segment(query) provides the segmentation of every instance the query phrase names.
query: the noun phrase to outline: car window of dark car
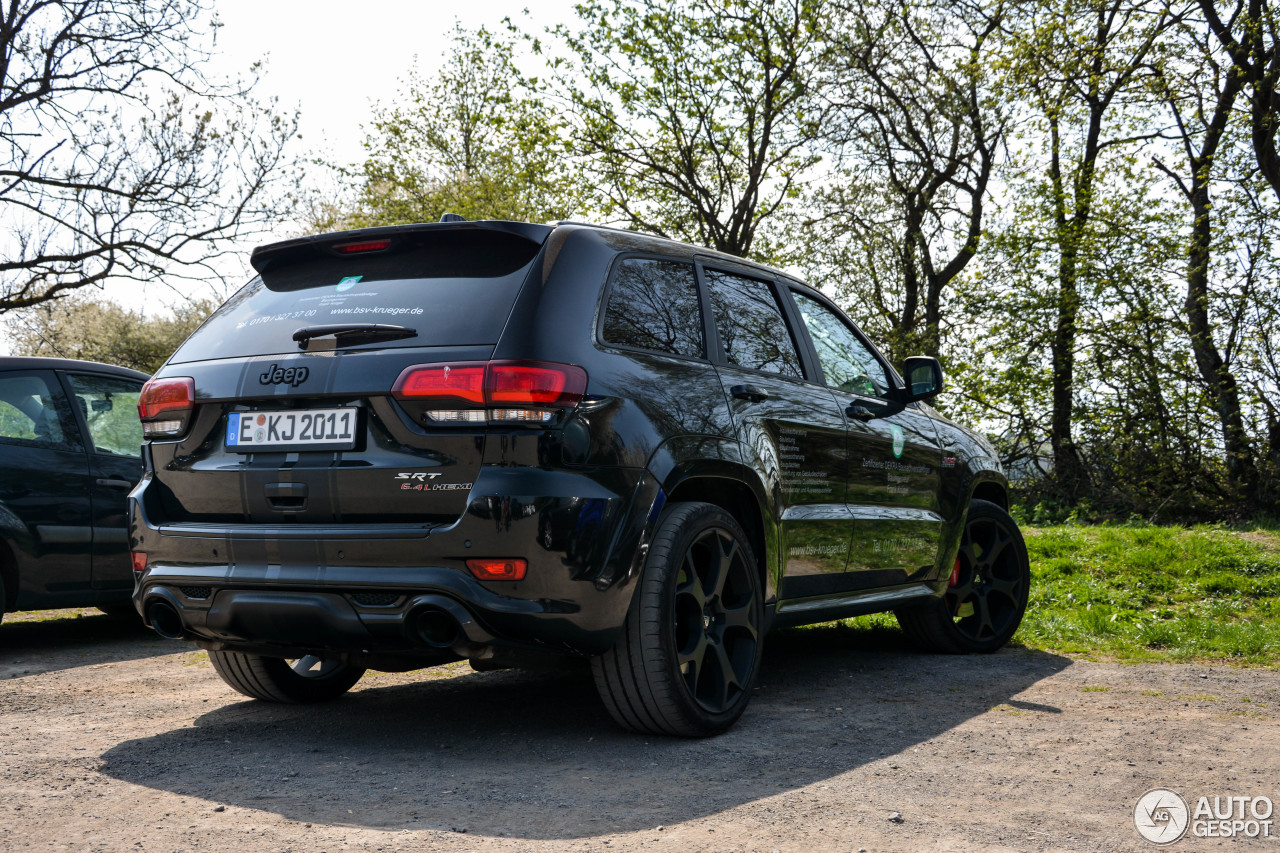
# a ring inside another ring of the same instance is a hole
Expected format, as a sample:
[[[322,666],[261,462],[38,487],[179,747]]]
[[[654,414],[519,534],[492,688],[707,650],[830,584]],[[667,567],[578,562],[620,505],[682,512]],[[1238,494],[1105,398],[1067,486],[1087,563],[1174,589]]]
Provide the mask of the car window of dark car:
[[[705,356],[701,315],[694,266],[689,263],[656,259],[628,258],[615,267],[603,323],[602,338],[607,343],[698,358]]]
[[[0,442],[53,449],[82,450],[78,443],[78,437],[66,400],[60,389],[51,383],[52,373],[47,377],[37,374],[21,373],[17,374],[0,374]]]
[[[771,285],[765,282],[721,271],[708,269],[705,274],[714,317],[722,349],[729,362],[745,368],[801,378],[803,374],[798,353]]]
[[[826,384],[844,391],[865,396],[886,397],[890,387],[885,369],[869,348],[864,345],[844,321],[826,306],[801,292],[792,291],[804,323],[812,341],[825,376]]]
[[[76,402],[85,418],[95,452],[140,457],[143,435],[137,411],[137,402],[142,385],[135,380],[91,374],[67,374]]]

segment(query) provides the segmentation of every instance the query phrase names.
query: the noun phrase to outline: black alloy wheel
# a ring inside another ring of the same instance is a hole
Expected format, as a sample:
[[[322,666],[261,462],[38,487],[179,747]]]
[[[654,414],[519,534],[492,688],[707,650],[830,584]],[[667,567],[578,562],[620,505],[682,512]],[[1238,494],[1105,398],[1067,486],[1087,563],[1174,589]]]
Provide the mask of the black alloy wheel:
[[[942,598],[925,607],[896,611],[899,623],[912,641],[927,650],[949,653],[991,652],[1003,647],[1016,632],[1026,610],[1030,584],[1029,560],[1024,541],[1015,521],[999,505],[975,499],[970,507],[959,550],[946,591]]]
[[[732,516],[717,505],[690,502],[669,505],[659,523],[622,634],[614,648],[592,661],[598,692],[617,723],[636,732],[694,737],[708,736],[726,730],[745,710],[759,669],[763,639],[763,596],[758,563],[744,531]]]
[[[758,653],[759,637],[757,568],[746,561],[746,551],[726,528],[714,527],[704,531],[687,548],[679,567],[675,590],[674,642],[681,675],[689,693],[701,708],[711,714],[722,714],[737,702],[752,674]]]

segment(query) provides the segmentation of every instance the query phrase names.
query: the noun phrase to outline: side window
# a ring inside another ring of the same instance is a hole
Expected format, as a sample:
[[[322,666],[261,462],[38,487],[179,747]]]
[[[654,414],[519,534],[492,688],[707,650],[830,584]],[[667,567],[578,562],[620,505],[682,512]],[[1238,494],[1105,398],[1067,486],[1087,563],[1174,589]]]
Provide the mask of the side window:
[[[702,321],[694,267],[689,263],[652,259],[624,259],[615,269],[604,318],[603,339],[609,343],[697,358],[705,356]]]
[[[800,359],[771,285],[765,282],[715,270],[707,269],[706,279],[716,325],[722,348],[729,362],[745,368],[789,376],[803,377]]]
[[[137,402],[142,384],[130,379],[87,374],[67,374],[76,402],[85,418],[95,452],[114,455],[140,457],[143,437],[137,410]]]
[[[52,383],[53,375],[28,374],[0,374],[0,442],[62,450],[82,451],[72,416],[60,387]]]
[[[857,337],[844,321],[823,304],[800,292],[792,291],[807,330],[813,342],[827,385],[849,392],[870,397],[885,397],[890,387],[885,369],[875,356]]]

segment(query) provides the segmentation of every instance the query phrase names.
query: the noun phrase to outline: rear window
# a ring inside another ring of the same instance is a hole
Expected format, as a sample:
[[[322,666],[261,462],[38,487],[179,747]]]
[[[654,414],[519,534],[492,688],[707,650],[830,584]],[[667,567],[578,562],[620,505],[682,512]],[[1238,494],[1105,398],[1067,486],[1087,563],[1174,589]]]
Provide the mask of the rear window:
[[[314,252],[292,263],[267,269],[225,302],[175,353],[170,363],[297,352],[293,332],[304,327],[345,323],[373,323],[405,326],[416,331],[417,336],[342,347],[347,350],[368,348],[487,345],[496,343],[540,245],[503,231],[452,231],[414,235],[412,245],[384,252],[339,256]]]

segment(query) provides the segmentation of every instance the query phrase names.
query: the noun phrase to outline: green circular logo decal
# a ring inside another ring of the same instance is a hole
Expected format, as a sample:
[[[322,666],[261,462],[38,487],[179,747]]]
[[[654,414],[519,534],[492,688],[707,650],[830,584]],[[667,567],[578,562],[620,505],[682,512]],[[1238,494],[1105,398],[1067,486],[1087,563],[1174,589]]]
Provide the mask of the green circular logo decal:
[[[905,437],[903,430],[897,424],[891,425],[891,429],[893,440],[893,452],[895,458],[900,458],[904,449]]]

